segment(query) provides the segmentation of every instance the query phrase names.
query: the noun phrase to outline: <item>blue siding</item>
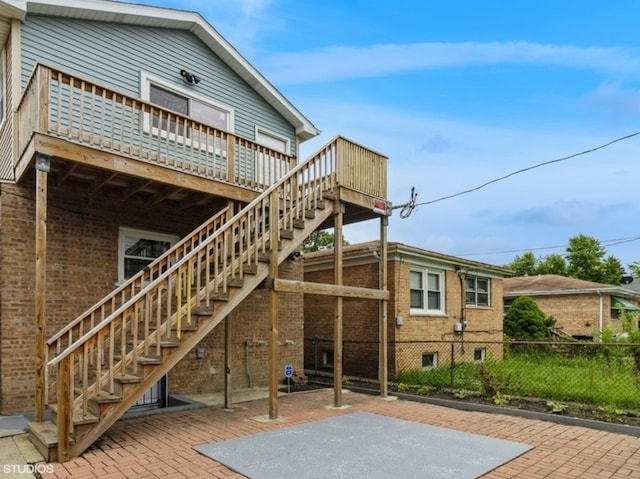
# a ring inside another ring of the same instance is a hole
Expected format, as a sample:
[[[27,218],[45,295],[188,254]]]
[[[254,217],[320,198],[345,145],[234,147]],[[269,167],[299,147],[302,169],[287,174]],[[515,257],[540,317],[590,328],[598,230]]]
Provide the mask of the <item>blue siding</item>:
[[[90,22],[42,16],[28,16],[22,28],[22,78],[24,86],[36,63],[40,62],[81,75],[100,84],[111,85],[116,89],[135,97],[141,96],[140,73],[144,71],[169,83],[233,108],[235,115],[235,133],[254,140],[256,126],[261,126],[290,139],[292,154],[297,148],[295,129],[244,81],[230,69],[194,35],[187,31],[141,27],[99,22]],[[197,86],[188,86],[183,83],[180,74],[182,68],[203,78]]]

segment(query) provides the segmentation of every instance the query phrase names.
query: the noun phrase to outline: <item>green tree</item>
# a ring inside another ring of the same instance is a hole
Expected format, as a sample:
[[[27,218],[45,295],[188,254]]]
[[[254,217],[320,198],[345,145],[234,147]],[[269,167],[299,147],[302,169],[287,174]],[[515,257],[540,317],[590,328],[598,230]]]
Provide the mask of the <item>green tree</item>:
[[[530,251],[520,256],[516,256],[512,262],[506,266],[514,271],[514,276],[524,276],[537,274],[536,269],[536,258],[534,254]]]
[[[335,234],[326,230],[320,230],[312,233],[304,242],[303,247],[303,251],[308,253],[323,250],[329,249],[333,248],[335,239]],[[343,246],[349,245],[349,242],[343,238]]]
[[[569,239],[569,244],[566,249],[567,253],[568,265],[567,271],[570,276],[576,278],[590,281],[601,282],[603,276],[602,271],[602,263],[606,252],[597,239],[581,234]]]
[[[551,254],[539,260],[536,269],[536,274],[553,274],[565,276],[567,275],[567,263],[563,256],[559,254]]]
[[[622,264],[618,259],[611,255],[609,255],[602,263],[602,278],[601,282],[609,284],[619,285],[624,274],[624,268]]]
[[[547,317],[534,300],[527,296],[521,296],[516,298],[505,315],[504,322],[504,334],[512,339],[523,340],[531,340],[544,339],[550,337],[550,333],[549,329],[555,322],[554,318]]]
[[[636,261],[627,265],[632,275],[635,279],[640,279],[640,261]]]

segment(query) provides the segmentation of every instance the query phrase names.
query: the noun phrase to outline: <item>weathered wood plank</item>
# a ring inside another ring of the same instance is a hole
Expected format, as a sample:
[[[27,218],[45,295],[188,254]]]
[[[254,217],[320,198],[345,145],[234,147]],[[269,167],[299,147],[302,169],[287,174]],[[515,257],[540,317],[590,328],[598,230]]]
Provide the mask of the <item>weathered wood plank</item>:
[[[276,279],[274,283],[274,289],[279,292],[301,293],[348,298],[379,300],[389,300],[390,296],[389,291],[358,287],[309,282],[293,280]]]

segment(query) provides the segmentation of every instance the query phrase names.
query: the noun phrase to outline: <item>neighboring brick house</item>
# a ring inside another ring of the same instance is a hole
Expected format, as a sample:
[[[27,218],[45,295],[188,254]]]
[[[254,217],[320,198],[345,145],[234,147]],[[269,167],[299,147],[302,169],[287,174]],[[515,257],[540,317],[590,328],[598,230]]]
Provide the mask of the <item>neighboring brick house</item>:
[[[221,392],[230,403],[232,389],[269,385],[269,417],[277,417],[277,386],[285,364],[300,368],[303,361],[303,292],[276,292],[275,281],[303,280],[303,269],[292,257],[311,233],[338,221],[345,224],[376,218],[386,220],[386,157],[338,136],[305,161],[298,159],[301,143],[318,135],[319,130],[198,13],[108,0],[0,0],[0,413],[35,412],[30,432],[46,458],[66,460],[80,454],[132,406],[156,406],[169,393]]]
[[[388,304],[388,367],[391,372],[403,369],[428,368],[449,363],[451,340],[469,342],[462,359],[471,361],[483,359],[487,348],[479,342],[501,341],[503,336],[503,278],[511,273],[509,269],[442,254],[398,243],[388,243],[388,277],[387,284],[390,296]],[[370,300],[344,300],[343,341],[349,345],[344,348],[344,373],[373,378],[377,377],[379,302]],[[333,354],[333,332],[334,302],[325,298],[306,294],[304,300],[305,322],[305,367],[311,369],[317,366],[331,366]],[[345,285],[358,285],[377,289],[379,282],[379,242],[368,242],[344,247],[343,281]],[[333,282],[333,249],[306,254],[304,258],[305,281],[321,283]],[[502,348],[492,347],[491,352],[496,359],[502,358]]]
[[[518,296],[530,296],[546,315],[556,319],[555,327],[559,331],[580,339],[591,339],[605,328],[610,328],[617,332],[622,332],[622,326],[618,320],[619,312],[624,310],[640,312],[640,293],[624,286],[609,285],[556,275],[529,276],[508,278],[504,282],[504,298],[505,312]]]

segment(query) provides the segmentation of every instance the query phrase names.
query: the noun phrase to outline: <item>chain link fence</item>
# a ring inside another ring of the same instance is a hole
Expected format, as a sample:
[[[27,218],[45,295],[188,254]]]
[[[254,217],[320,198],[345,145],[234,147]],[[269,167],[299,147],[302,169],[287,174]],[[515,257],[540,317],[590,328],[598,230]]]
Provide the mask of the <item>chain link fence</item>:
[[[445,390],[461,396],[470,393],[491,397],[509,396],[540,399],[550,401],[579,403],[640,412],[640,344],[579,342],[489,342],[456,340],[458,341],[432,341],[390,342],[387,347],[389,380],[403,387],[423,388],[423,390]],[[378,379],[379,342],[344,341],[342,346],[343,362],[343,375],[348,378]],[[333,370],[334,342],[326,338],[305,339],[305,369],[311,373],[331,375]]]

